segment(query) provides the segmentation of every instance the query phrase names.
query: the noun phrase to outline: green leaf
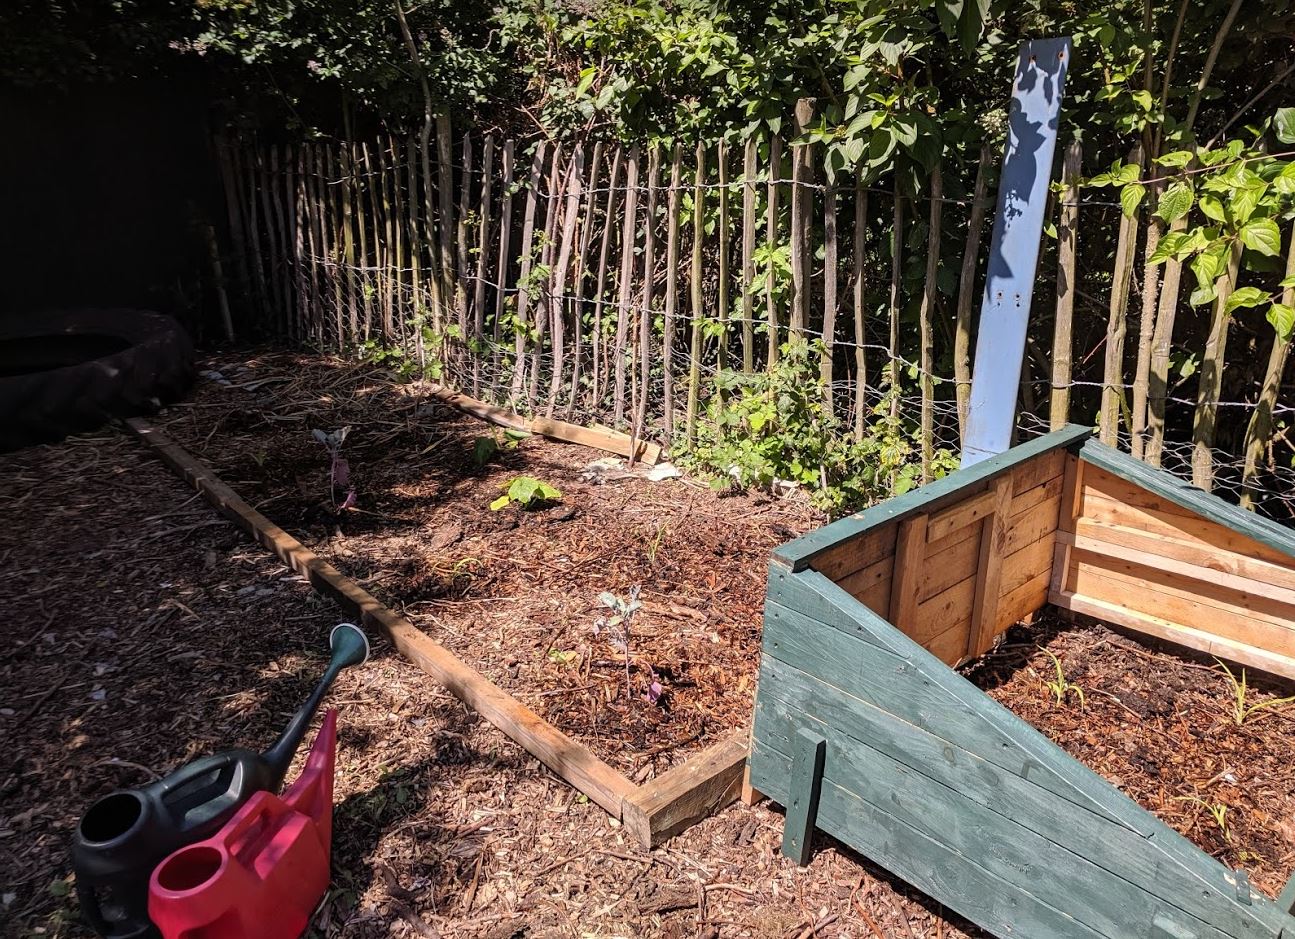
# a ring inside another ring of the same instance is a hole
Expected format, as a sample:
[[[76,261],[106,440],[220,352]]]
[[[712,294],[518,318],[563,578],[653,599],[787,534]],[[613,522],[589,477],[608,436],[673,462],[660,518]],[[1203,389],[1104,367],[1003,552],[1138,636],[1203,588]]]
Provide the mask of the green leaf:
[[[1295,308],[1279,303],[1273,303],[1266,315],[1267,319],[1274,328],[1281,341],[1286,342],[1290,340],[1295,329]]]
[[[1224,312],[1229,313],[1236,309],[1254,307],[1268,300],[1270,295],[1255,286],[1247,286],[1236,289],[1228,298],[1225,305]]]
[[[1190,236],[1184,232],[1170,232],[1163,236],[1157,244],[1156,249],[1147,262],[1154,265],[1162,263],[1176,256],[1181,248],[1190,241]]]
[[[1191,151],[1187,150],[1173,151],[1162,155],[1155,160],[1159,165],[1167,167],[1181,167],[1186,165],[1192,161],[1193,155]]]
[[[1191,186],[1182,182],[1172,184],[1162,196],[1157,207],[1156,214],[1166,222],[1171,223],[1187,214],[1190,210],[1194,200],[1194,194]]]
[[[1227,222],[1227,215],[1222,203],[1218,196],[1209,192],[1204,192],[1199,195],[1198,206],[1203,214],[1216,221]]]
[[[1294,274],[1283,279],[1278,285],[1281,289],[1295,287],[1295,274]]]
[[[1234,224],[1243,225],[1250,219],[1258,205],[1260,199],[1266,186],[1262,188],[1250,186],[1234,190],[1229,201],[1228,210]]]
[[[1193,306],[1200,306],[1212,302],[1216,296],[1216,289],[1213,283],[1204,286],[1200,286],[1193,290],[1189,298],[1189,304]]]
[[[1133,217],[1138,206],[1146,195],[1146,187],[1139,183],[1129,183],[1122,188],[1120,194],[1120,200],[1124,216]]]
[[[497,451],[498,447],[494,437],[477,437],[474,443],[473,458],[474,464],[478,466],[484,466]]]
[[[1295,144],[1295,107],[1278,108],[1273,122],[1276,135],[1281,142],[1287,144]]]
[[[1271,219],[1264,218],[1251,221],[1241,228],[1239,234],[1242,242],[1246,247],[1266,256],[1275,256],[1280,252],[1281,244],[1280,232],[1275,222]]]
[[[515,479],[510,485],[507,492],[509,498],[524,505],[529,504],[534,497],[541,483],[535,477],[523,476]]]
[[[497,511],[506,507],[511,501],[509,496],[506,494],[496,499],[491,502],[489,507],[491,511]]]

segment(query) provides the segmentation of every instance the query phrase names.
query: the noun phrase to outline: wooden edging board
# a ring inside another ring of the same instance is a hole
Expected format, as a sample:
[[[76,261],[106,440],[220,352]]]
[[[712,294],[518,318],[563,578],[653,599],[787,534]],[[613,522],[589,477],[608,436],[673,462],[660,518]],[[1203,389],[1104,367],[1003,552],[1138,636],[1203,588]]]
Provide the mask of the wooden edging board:
[[[579,444],[629,458],[637,452],[637,460],[651,466],[661,463],[663,449],[658,445],[640,441],[636,444],[629,435],[606,428],[592,428],[544,417],[526,418],[514,412],[485,403],[445,387],[432,385],[429,392],[437,399],[464,412],[499,426],[526,431],[566,442]]]
[[[209,503],[311,584],[317,592],[334,600],[365,627],[382,631],[403,655],[613,817],[622,820],[643,849],[649,849],[736,800],[746,757],[746,731],[741,731],[644,785],[636,785],[443,647],[249,505],[209,468],[148,422],[135,417],[125,422],[131,432],[151,447],[158,457],[206,498]]]

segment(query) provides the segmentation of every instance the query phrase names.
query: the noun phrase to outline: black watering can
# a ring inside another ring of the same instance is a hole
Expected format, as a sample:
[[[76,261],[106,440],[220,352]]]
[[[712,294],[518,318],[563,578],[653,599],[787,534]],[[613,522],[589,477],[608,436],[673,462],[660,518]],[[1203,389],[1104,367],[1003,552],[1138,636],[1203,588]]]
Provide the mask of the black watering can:
[[[346,622],[335,627],[330,636],[331,659],[319,683],[273,745],[262,754],[243,748],[230,749],[189,763],[148,786],[115,791],[94,803],[79,822],[71,854],[82,915],[98,933],[107,939],[132,939],[157,935],[147,913],[149,877],[156,866],[178,848],[213,835],[256,791],[278,791],[313,716],[341,669],[366,661],[370,649],[361,629]]]

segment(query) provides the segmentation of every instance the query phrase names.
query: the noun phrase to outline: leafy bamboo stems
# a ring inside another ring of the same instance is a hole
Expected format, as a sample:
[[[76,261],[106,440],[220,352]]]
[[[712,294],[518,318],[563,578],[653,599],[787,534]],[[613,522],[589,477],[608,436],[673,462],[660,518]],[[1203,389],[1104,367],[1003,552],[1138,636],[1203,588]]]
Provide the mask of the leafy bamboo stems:
[[[673,149],[667,208],[667,235],[666,288],[662,343],[663,353],[663,419],[666,447],[673,445],[674,423],[674,385],[673,352],[675,338],[679,272],[679,218],[681,198],[682,150],[677,143]]]
[[[1076,138],[1067,148],[1063,163],[1058,232],[1057,291],[1052,354],[1052,373],[1049,404],[1051,430],[1059,429],[1069,421],[1073,347],[1073,315],[1076,290],[1076,271],[1079,200],[1078,182],[1082,171],[1082,143]],[[960,395],[959,401],[961,422],[965,428],[965,406]]]
[[[856,180],[853,243],[852,297],[855,352],[855,374],[853,412],[853,430],[855,439],[860,442],[864,437],[867,402],[867,384],[865,300],[866,296],[865,271],[865,255],[868,205],[868,194],[861,177]]]
[[[637,223],[638,167],[640,148],[636,145],[630,149],[627,165],[626,192],[621,243],[621,263],[619,285],[620,292],[614,353],[614,424],[618,429],[624,420],[626,371],[625,352],[628,336],[632,287],[635,264],[635,250]]]
[[[1243,247],[1238,238],[1232,245],[1226,272],[1217,282],[1217,295],[1213,305],[1210,329],[1202,355],[1196,407],[1193,422],[1193,440],[1192,463],[1193,485],[1210,492],[1213,485],[1213,447],[1217,424],[1217,409],[1221,390],[1230,315],[1227,309],[1227,301],[1235,289]]]
[[[1099,427],[1099,435],[1102,442],[1112,446],[1117,445],[1122,405],[1126,403],[1123,377],[1124,345],[1127,328],[1127,307],[1137,239],[1137,209],[1122,212],[1118,234],[1109,310]],[[1140,143],[1133,148],[1127,162],[1138,166],[1140,179],[1143,149]]]
[[[486,292],[489,252],[491,207],[493,175],[494,140],[493,134],[487,134],[484,141],[482,161],[482,181],[479,196],[476,245],[477,251],[477,265],[472,308],[473,312],[472,347],[472,379],[473,397],[481,399],[481,373],[484,337]]]
[[[568,273],[570,266],[581,199],[585,155],[583,148],[577,147],[573,153],[566,192],[566,205],[557,263],[552,281],[553,287],[550,299],[550,314],[553,356],[553,366],[548,395],[547,416],[553,417],[565,370],[565,314]],[[577,319],[574,332],[579,333],[579,309],[577,304]],[[572,292],[578,296],[578,289]]]
[[[768,345],[767,366],[771,371],[778,361],[780,343],[776,293],[776,270],[771,257],[778,251],[778,214],[781,150],[781,139],[775,134],[769,140],[769,175],[767,187],[766,224],[766,249],[770,255],[765,278],[766,308],[766,318]]]
[[[1292,337],[1277,328],[1274,332],[1268,361],[1259,398],[1247,427],[1244,445],[1241,504],[1245,508],[1252,509],[1260,488],[1254,482],[1259,462],[1270,442],[1273,429],[1272,415],[1280,390]],[[1295,230],[1293,228],[1284,276],[1288,280],[1295,277]],[[1281,303],[1287,307],[1295,306],[1295,285],[1283,288]]]
[[[563,192],[568,184],[570,171],[563,175],[561,146],[555,143],[545,195],[545,221],[540,249],[540,266],[535,279],[540,295],[537,299],[534,311],[534,328],[531,356],[531,363],[527,396],[527,411],[533,413],[536,404],[542,370],[544,345],[549,331],[550,308],[548,302],[553,294],[552,284],[553,258],[558,211]]]
[[[932,318],[937,300],[937,286],[941,236],[943,200],[941,167],[937,164],[931,173],[930,184],[929,237],[924,288],[919,313],[919,325],[921,348],[920,359],[922,478],[923,484],[931,480],[934,445],[933,420],[934,392],[934,346]]]
[[[526,355],[529,326],[526,319],[531,294],[530,277],[534,258],[532,241],[533,241],[538,193],[547,143],[541,139],[537,144],[533,155],[524,210],[520,253],[520,266],[517,284],[517,308],[515,314],[515,351],[511,384],[511,398],[514,409],[518,409],[525,387]]]
[[[960,440],[965,437],[971,393],[972,366],[971,349],[972,326],[978,256],[988,204],[987,197],[989,172],[993,153],[986,142],[981,146],[961,267],[956,305],[953,361],[959,432]]]
[[[511,138],[504,142],[502,161],[502,198],[500,215],[499,244],[496,267],[496,289],[492,335],[491,368],[492,392],[496,392],[500,370],[502,348],[501,344],[511,258],[515,143]]]
[[[722,382],[721,373],[727,369],[728,347],[731,232],[729,215],[728,166],[727,144],[721,139],[717,149],[717,166],[719,203],[717,232],[718,238],[717,338],[716,359],[716,382]],[[721,399],[725,394],[717,383],[717,391]]]
[[[638,320],[639,324],[638,355],[639,366],[638,401],[632,430],[629,462],[632,466],[637,459],[638,444],[645,436],[651,373],[651,339],[653,324],[652,306],[655,271],[655,224],[657,212],[658,184],[660,165],[660,149],[654,146],[650,149],[647,176],[645,183],[647,196],[645,229],[644,234],[644,275]]]
[[[790,336],[802,335],[808,324],[811,291],[810,286],[811,253],[810,232],[812,222],[813,190],[812,146],[807,141],[792,146],[791,233],[791,263],[793,286],[793,300],[789,331]],[[798,99],[794,111],[795,131],[797,138],[803,138],[813,117],[814,103],[812,99]]]
[[[823,196],[824,210],[824,259],[822,352],[820,362],[820,378],[825,409],[829,415],[833,413],[833,357],[837,310],[838,245],[837,240],[837,197],[835,185],[825,185]]]
[[[755,278],[754,255],[756,231],[756,177],[758,149],[756,140],[753,136],[745,143],[743,166],[742,240],[741,245],[742,258],[741,285],[741,330],[743,357],[743,372],[751,375],[754,371],[753,290]]]
[[[893,209],[891,247],[892,261],[888,310],[889,316],[889,376],[890,416],[894,419],[899,418],[900,372],[899,335],[900,293],[902,282],[902,261],[904,208],[899,179],[895,178],[893,192]]]
[[[693,240],[690,271],[691,331],[690,335],[689,380],[685,433],[687,444],[690,448],[695,440],[699,401],[703,319],[702,280],[702,261],[704,234],[705,173],[706,159],[704,146],[698,142],[695,153],[695,184],[693,196]]]
[[[599,406],[605,393],[606,349],[603,321],[603,311],[605,304],[605,290],[616,197],[624,155],[622,149],[618,147],[614,155],[609,180],[603,222],[603,230],[600,247],[598,272],[596,280],[592,337],[592,377],[591,398],[595,407]]]
[[[1171,347],[1183,263],[1171,257],[1165,264],[1153,334],[1149,365],[1146,440],[1143,456],[1144,461],[1154,466],[1160,466],[1163,445]],[[1188,217],[1184,216],[1170,224],[1169,235],[1186,230]]]
[[[580,242],[575,258],[575,268],[573,276],[574,311],[574,326],[571,388],[567,409],[567,419],[573,418],[579,395],[584,353],[583,347],[585,282],[588,272],[588,255],[592,242],[597,198],[599,169],[603,161],[604,145],[599,141],[595,143],[589,171],[589,184],[586,190],[584,215],[580,228]]]

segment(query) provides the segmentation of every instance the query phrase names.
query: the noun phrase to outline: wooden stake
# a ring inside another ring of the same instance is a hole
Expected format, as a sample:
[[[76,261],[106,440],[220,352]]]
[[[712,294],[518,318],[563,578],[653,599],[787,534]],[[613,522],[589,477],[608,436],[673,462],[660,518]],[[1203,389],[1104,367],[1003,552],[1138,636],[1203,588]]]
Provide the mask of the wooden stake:
[[[867,386],[865,300],[865,251],[868,196],[861,177],[856,180],[853,244],[852,297],[853,301],[855,356],[854,433],[855,440],[860,441],[864,438]]]
[[[238,280],[239,296],[246,302],[252,302],[253,296],[248,261],[247,241],[242,212],[241,199],[236,178],[230,142],[223,131],[216,131],[214,142],[228,220],[229,234],[235,249],[235,258]]]
[[[706,159],[704,146],[698,142],[695,153],[695,173],[693,227],[693,241],[690,270],[691,330],[689,361],[689,382],[685,431],[687,443],[690,448],[695,440],[696,423],[698,415],[703,322],[702,283],[702,259],[704,236],[705,168]]]
[[[542,369],[545,340],[549,331],[549,301],[553,294],[552,283],[553,259],[558,211],[563,192],[568,182],[562,173],[560,145],[555,142],[545,196],[545,221],[540,253],[540,267],[549,274],[541,279],[537,278],[540,295],[537,299],[534,314],[535,336],[531,352],[531,363],[527,396],[527,411],[532,414],[535,410]]]
[[[769,176],[767,187],[766,230],[766,243],[768,251],[773,252],[778,249],[778,221],[779,181],[781,154],[781,142],[779,136],[773,135],[769,143],[770,153]],[[767,363],[770,370],[777,364],[780,352],[779,319],[775,294],[775,269],[771,264],[766,273],[766,315],[768,334],[768,350]]]
[[[1160,266],[1149,263],[1148,259],[1156,252],[1164,224],[1149,207],[1147,232],[1144,251],[1142,305],[1139,327],[1133,394],[1131,421],[1131,452],[1136,459],[1144,457],[1150,363],[1158,295]],[[1148,193],[1148,205],[1153,206],[1158,202],[1161,184],[1152,184]]]
[[[674,440],[674,386],[673,353],[675,339],[679,273],[679,219],[681,199],[681,184],[682,150],[676,143],[673,148],[670,183],[667,208],[667,234],[666,289],[663,331],[663,418],[665,439],[667,448],[672,448]]]
[[[837,195],[835,185],[828,184],[824,190],[824,270],[823,293],[823,349],[820,361],[820,381],[822,385],[824,405],[828,415],[834,414],[833,387],[833,357],[837,310],[838,245],[837,240]]]
[[[533,240],[537,199],[547,142],[542,140],[537,143],[532,161],[523,218],[520,258],[520,267],[517,288],[517,301],[515,335],[515,357],[511,387],[512,408],[520,408],[525,386],[527,335],[529,328],[526,318],[530,299],[530,277],[533,261]]]
[[[595,409],[600,409],[605,392],[606,361],[607,357],[603,321],[603,310],[605,303],[605,286],[609,262],[610,240],[614,225],[615,204],[624,152],[618,147],[614,155],[608,187],[607,199],[605,207],[595,294],[594,321],[592,333],[592,404]]]
[[[1118,234],[1106,340],[1106,351],[1100,417],[1099,434],[1102,442],[1112,446],[1117,444],[1122,402],[1126,400],[1123,384],[1124,341],[1127,329],[1127,305],[1136,245],[1138,221],[1136,211],[1132,214],[1122,214]],[[1138,165],[1141,179],[1142,146],[1138,143],[1129,155],[1128,163]]]
[[[213,226],[205,223],[203,227],[208,250],[213,279],[213,284],[217,297],[225,337],[228,342],[235,342],[235,337],[231,313],[226,290],[223,268],[216,234]]]
[[[318,214],[314,183],[315,167],[313,147],[304,143],[298,155],[299,165],[299,182],[303,219],[306,229],[306,249],[309,255],[310,289],[309,305],[311,312],[311,329],[317,349],[323,347],[323,312],[320,306],[321,286],[318,262],[322,248],[317,237],[318,225]]]
[[[1182,264],[1171,257],[1166,261],[1153,334],[1148,379],[1148,419],[1143,460],[1153,466],[1160,466],[1165,424],[1165,406],[1168,394],[1170,355],[1180,287]],[[1170,223],[1169,234],[1186,231],[1187,216]]]
[[[1076,286],[1076,272],[1079,195],[1078,183],[1082,172],[1082,143],[1077,138],[1068,146],[1063,163],[1058,232],[1057,297],[1054,325],[1052,374],[1049,404],[1051,430],[1058,430],[1070,421],[1070,387],[1072,375],[1073,315]]]
[[[899,417],[900,396],[899,324],[900,302],[900,293],[902,282],[903,213],[903,202],[898,176],[894,182],[894,198],[892,228],[892,265],[889,302],[889,375],[890,415],[893,420]]]
[[[356,263],[354,237],[354,214],[352,201],[355,179],[349,142],[343,142],[338,145],[339,157],[339,167],[343,176],[338,183],[340,189],[343,260],[345,267],[345,277],[349,331],[348,339],[352,344],[359,340],[359,289],[356,278]]]
[[[933,415],[934,393],[934,344],[932,319],[937,301],[937,285],[941,238],[943,199],[941,166],[937,165],[932,171],[930,182],[929,236],[924,288],[919,314],[919,326],[921,346],[920,358],[922,477],[923,484],[931,481],[934,450]]]
[[[632,433],[632,452],[637,453],[637,444],[644,439],[646,431],[647,405],[650,389],[651,365],[651,338],[653,326],[652,306],[655,271],[655,243],[654,232],[657,209],[657,187],[660,165],[660,149],[654,146],[649,150],[649,163],[646,182],[647,200],[647,216],[644,235],[644,276],[638,321],[639,325],[638,356],[640,365],[638,402]],[[630,461],[632,466],[635,458],[631,456]]]
[[[458,332],[457,341],[453,344],[454,360],[458,368],[462,368],[469,328],[468,317],[467,279],[469,275],[468,230],[468,217],[471,205],[471,185],[473,153],[470,134],[464,132],[462,144],[462,160],[460,174],[460,198],[455,227],[455,237],[457,250],[455,271],[456,289],[456,309]],[[456,381],[462,383],[462,378],[456,376]]]
[[[1235,290],[1243,248],[1239,239],[1233,243],[1226,274],[1217,281],[1217,295],[1213,305],[1210,330],[1202,355],[1196,408],[1193,421],[1193,446],[1192,459],[1193,485],[1210,492],[1213,484],[1213,447],[1216,429],[1218,403],[1221,391],[1230,316],[1226,311],[1227,300]]]
[[[572,384],[567,409],[568,420],[574,415],[579,396],[584,354],[583,341],[585,326],[585,290],[589,267],[589,252],[592,242],[597,197],[599,169],[603,161],[604,144],[600,141],[595,143],[590,169],[589,182],[585,198],[585,209],[580,231],[580,241],[575,260],[574,289],[574,328]]]
[[[729,304],[731,234],[729,217],[728,156],[726,144],[722,139],[717,146],[717,156],[719,207],[717,231],[719,243],[718,248],[718,273],[717,322],[718,330],[716,356],[717,401],[723,401],[724,394],[720,387],[721,375],[727,368]]]
[[[492,334],[491,387],[497,393],[500,375],[502,332],[510,270],[513,214],[513,188],[515,143],[511,138],[504,142],[503,153],[502,203],[500,217],[499,247],[496,268],[497,283]]]
[[[335,309],[334,316],[338,351],[343,351],[346,343],[344,277],[342,270],[342,246],[339,221],[339,211],[333,189],[337,179],[332,150],[322,145],[324,178],[322,182],[324,197],[323,215],[327,234]]]
[[[375,294],[380,297],[382,285],[385,278],[376,261],[370,263],[368,227],[374,218],[374,212],[366,205],[372,200],[365,195],[372,196],[372,173],[367,161],[367,148],[352,141],[350,145],[352,163],[357,178],[363,177],[363,183],[356,189],[357,225],[359,240],[359,264],[362,278],[361,295],[363,314],[363,339],[367,342],[370,337],[373,318],[372,299]],[[378,243],[375,236],[375,251]]]
[[[984,221],[988,207],[987,195],[989,170],[992,158],[989,144],[982,144],[977,170],[960,273],[955,320],[955,336],[953,361],[960,441],[965,435],[971,392],[972,370],[972,325],[979,249],[983,236]]]
[[[490,233],[490,222],[493,172],[494,139],[492,134],[487,134],[484,141],[482,171],[482,180],[478,208],[477,259],[476,281],[473,298],[473,337],[475,343],[471,351],[473,397],[480,397],[482,356],[483,352],[486,294]]]
[[[553,367],[548,396],[547,416],[553,418],[565,368],[564,364],[565,348],[564,311],[567,279],[574,243],[576,225],[580,207],[585,158],[583,148],[576,148],[573,153],[566,196],[566,210],[563,222],[559,254],[553,281],[550,316],[552,328]],[[579,333],[579,313],[578,308],[575,329]]]
[[[639,148],[637,144],[630,150],[627,166],[627,187],[623,219],[619,289],[620,295],[617,320],[614,371],[614,427],[619,428],[624,420],[625,404],[625,351],[628,335],[630,309],[635,262],[636,224]]]
[[[743,167],[742,244],[741,298],[743,370],[748,375],[754,372],[753,290],[755,279],[754,253],[756,232],[756,179],[758,150],[756,141],[753,136],[745,144]]]
[[[244,203],[243,219],[247,230],[247,239],[250,249],[249,261],[255,286],[255,303],[258,315],[262,318],[270,317],[270,303],[261,248],[261,238],[258,220],[257,201],[254,194],[251,164],[255,158],[252,151],[253,145],[246,145],[242,154],[235,153],[235,172]]]
[[[297,338],[298,342],[307,342],[311,336],[311,309],[306,280],[308,263],[306,259],[305,238],[303,228],[306,223],[304,202],[302,148],[289,149],[288,156],[290,162],[289,191],[292,198],[294,250],[296,281],[298,329]]]
[[[1273,430],[1272,414],[1277,402],[1291,342],[1290,338],[1274,331],[1270,353],[1260,395],[1248,424],[1245,438],[1241,504],[1244,508],[1253,509],[1256,496],[1261,493],[1254,479],[1259,462],[1270,443]],[[1295,279],[1295,229],[1293,227],[1285,271],[1285,280]],[[1295,306],[1295,285],[1283,289],[1281,303],[1288,307]]]
[[[440,265],[442,286],[441,293],[444,302],[453,302],[457,311],[461,298],[461,285],[457,281],[453,251],[453,234],[455,229],[453,195],[452,130],[449,115],[443,112],[435,118],[436,133],[439,209],[438,225],[439,229]],[[441,336],[441,353],[444,357],[445,342]]]
[[[794,337],[802,336],[808,324],[811,290],[809,273],[812,265],[810,234],[812,222],[813,192],[811,187],[813,180],[812,145],[804,142],[792,146],[791,239],[791,262],[793,285],[793,300],[789,334]],[[795,132],[798,139],[805,135],[814,113],[814,99],[801,98],[797,101],[794,112]]]

